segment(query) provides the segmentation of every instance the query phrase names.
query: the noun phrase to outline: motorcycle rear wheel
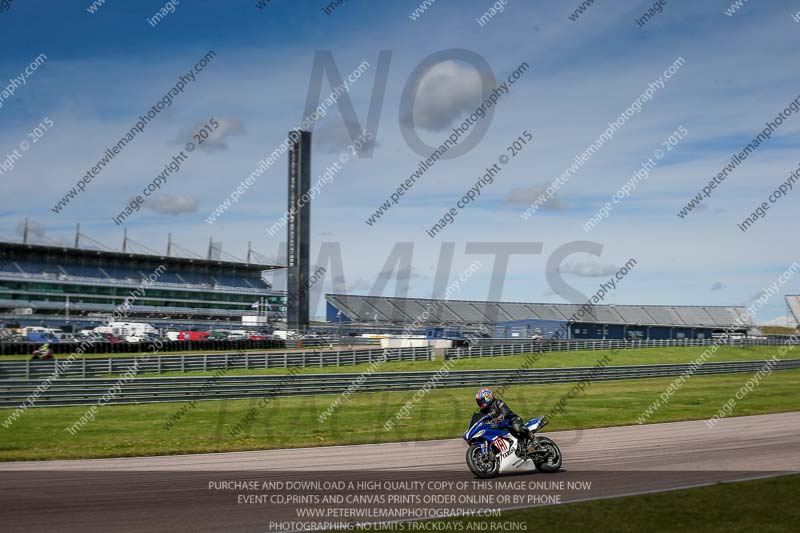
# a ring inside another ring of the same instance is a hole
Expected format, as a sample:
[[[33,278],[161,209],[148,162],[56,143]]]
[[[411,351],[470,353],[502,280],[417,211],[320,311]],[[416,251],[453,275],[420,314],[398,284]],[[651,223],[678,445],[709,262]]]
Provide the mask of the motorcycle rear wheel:
[[[482,446],[478,443],[474,443],[469,446],[466,455],[467,464],[471,472],[477,477],[483,479],[495,478],[499,472],[500,463],[497,458],[491,459],[485,458],[482,452]]]
[[[554,473],[559,471],[562,465],[562,455],[560,449],[555,442],[548,438],[544,437],[539,437],[539,442],[536,450],[543,449],[547,451],[547,458],[543,461],[537,461],[534,463],[538,471],[544,473]]]

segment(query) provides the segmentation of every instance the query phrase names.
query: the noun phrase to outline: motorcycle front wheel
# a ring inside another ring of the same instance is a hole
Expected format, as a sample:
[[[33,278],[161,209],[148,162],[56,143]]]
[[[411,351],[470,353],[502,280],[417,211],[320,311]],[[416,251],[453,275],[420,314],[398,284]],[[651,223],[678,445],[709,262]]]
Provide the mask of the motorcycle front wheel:
[[[479,478],[484,479],[492,478],[498,476],[500,463],[496,457],[491,458],[483,454],[481,444],[475,443],[470,445],[467,451],[466,456],[467,465],[472,473]]]
[[[537,451],[541,450],[546,454],[539,460],[534,463],[538,471],[544,473],[554,473],[559,471],[562,465],[562,457],[560,449],[555,442],[548,438],[544,437],[539,437],[538,442]]]

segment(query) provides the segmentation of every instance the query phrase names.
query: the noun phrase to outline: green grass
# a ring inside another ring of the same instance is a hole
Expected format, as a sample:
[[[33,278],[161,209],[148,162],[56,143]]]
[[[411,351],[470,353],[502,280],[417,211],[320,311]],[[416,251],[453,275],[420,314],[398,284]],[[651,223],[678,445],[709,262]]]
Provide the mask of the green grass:
[[[500,524],[515,525],[510,531],[522,531],[525,523],[529,532],[545,530],[549,533],[602,532],[687,532],[712,533],[747,532],[770,533],[796,532],[800,523],[800,508],[797,504],[797,496],[800,492],[800,474],[740,482],[715,484],[710,486],[660,493],[591,501],[505,512],[498,518],[473,518],[440,520],[441,531],[505,531]],[[446,523],[461,528],[456,529],[444,529]],[[387,531],[401,531],[390,527]]]
[[[31,408],[8,429],[0,425],[0,461],[174,454],[407,441],[460,437],[474,410],[474,388],[433,390],[411,409],[409,415],[388,431],[382,427],[415,393],[407,392],[355,393],[322,424],[316,419],[337,397],[332,395],[278,398],[256,412],[254,424],[236,437],[228,433],[260,400],[198,401],[171,430],[161,427],[175,412],[192,404],[181,403],[104,406],[98,410],[96,419],[72,437],[65,429],[86,413],[87,407]],[[635,419],[671,384],[672,379],[659,378],[594,383],[567,404],[565,412],[552,420],[550,431],[634,424]],[[750,374],[691,377],[669,402],[648,419],[648,423],[710,418],[750,378]],[[738,416],[800,410],[800,370],[774,372],[765,378],[761,385],[737,404],[733,415]],[[572,386],[568,384],[511,386],[502,397],[521,415],[531,417],[546,413]],[[0,422],[4,422],[12,410],[4,409],[0,411]]]
[[[676,347],[623,350],[613,352],[605,351],[579,351],[542,353],[540,358],[526,367],[535,368],[591,367],[608,354],[610,361],[605,366],[617,366],[651,364],[688,363],[697,360],[707,348],[701,347]],[[511,356],[479,357],[457,360],[451,370],[516,369],[521,367],[529,354],[520,354]],[[779,347],[736,347],[722,346],[707,362],[732,361],[766,360],[778,354]],[[441,361],[404,361],[384,363],[377,368],[378,372],[437,371],[443,366]],[[313,366],[299,369],[299,373],[308,374],[349,373],[362,373],[370,367],[369,362],[360,364],[336,367],[323,367]],[[284,375],[288,371],[282,367],[270,369],[231,369],[224,373],[229,376],[244,375]],[[172,372],[160,374],[139,374],[143,376],[177,377],[184,376],[211,376],[214,372],[195,371],[195,372]],[[800,357],[800,351],[796,356],[790,351],[786,356],[778,359]],[[343,361],[350,356],[349,352],[341,357]],[[94,377],[110,377],[105,374]]]

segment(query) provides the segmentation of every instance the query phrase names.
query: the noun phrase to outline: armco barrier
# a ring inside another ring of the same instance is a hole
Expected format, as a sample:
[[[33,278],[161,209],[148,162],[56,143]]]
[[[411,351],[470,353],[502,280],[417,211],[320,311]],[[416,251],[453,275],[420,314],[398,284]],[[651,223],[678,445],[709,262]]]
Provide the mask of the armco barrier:
[[[88,405],[102,400],[104,404],[119,404],[255,398],[269,395],[284,396],[338,394],[354,383],[363,374],[293,374],[289,380],[286,375],[135,378],[121,385],[119,392],[106,401],[104,397],[121,382],[117,379],[58,379],[51,386],[37,395],[33,407]],[[767,361],[741,361],[733,362],[705,363],[694,368],[688,364],[646,365],[634,366],[501,370],[451,371],[447,373],[421,372],[373,373],[359,385],[359,392],[397,391],[418,390],[436,378],[437,387],[476,387],[487,383],[522,384],[543,384],[572,383],[591,377],[592,382],[644,378],[674,377],[690,371],[692,375],[712,375],[736,373],[754,373],[763,368]],[[42,381],[36,380],[2,380],[0,384],[0,408],[19,407],[31,396]],[[800,369],[800,358],[773,362],[773,371]]]

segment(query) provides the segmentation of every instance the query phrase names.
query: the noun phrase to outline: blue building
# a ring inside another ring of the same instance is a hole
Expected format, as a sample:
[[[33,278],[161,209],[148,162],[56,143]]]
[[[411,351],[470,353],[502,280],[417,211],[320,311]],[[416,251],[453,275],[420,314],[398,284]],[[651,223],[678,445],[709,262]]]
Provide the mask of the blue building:
[[[500,338],[508,338],[512,337],[529,338],[539,335],[545,338],[552,338],[557,331],[566,329],[566,335],[560,337],[566,339],[627,339],[640,340],[689,339],[706,339],[711,338],[713,333],[722,329],[718,327],[694,327],[682,326],[603,324],[588,322],[576,322],[569,325],[567,321],[551,321],[535,319],[503,321],[494,324],[494,336]]]

